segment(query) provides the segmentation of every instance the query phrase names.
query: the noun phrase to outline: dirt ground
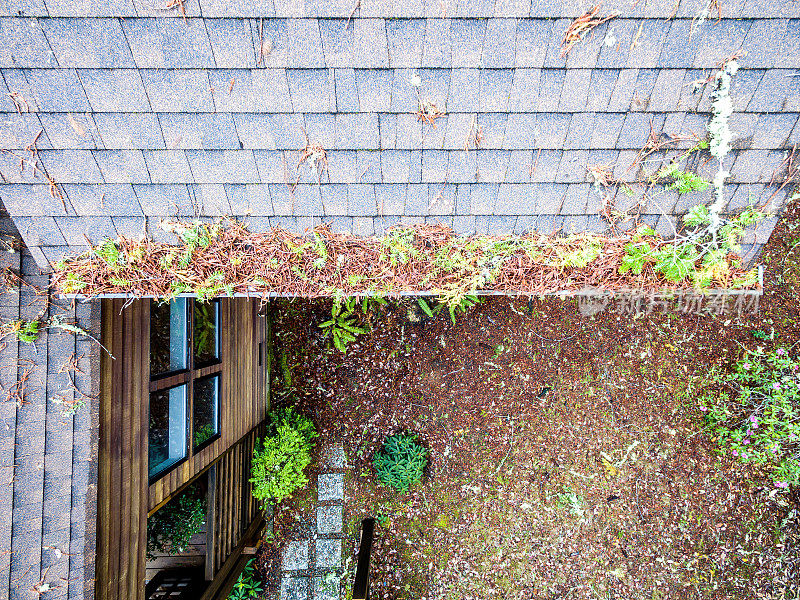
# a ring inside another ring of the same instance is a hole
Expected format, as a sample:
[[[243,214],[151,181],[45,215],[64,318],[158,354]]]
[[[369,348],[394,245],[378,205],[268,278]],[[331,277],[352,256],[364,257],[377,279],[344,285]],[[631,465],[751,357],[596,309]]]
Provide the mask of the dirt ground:
[[[292,395],[319,426],[322,445],[343,442],[353,469],[347,484],[346,528],[355,542],[361,518],[371,515],[379,519],[372,566],[373,599],[596,598],[796,598],[800,592],[800,522],[797,492],[775,496],[763,475],[719,455],[703,426],[695,398],[714,370],[726,370],[744,348],[796,344],[800,339],[800,222],[796,206],[777,228],[761,261],[767,266],[765,293],[757,316],[653,314],[637,318],[606,312],[583,317],[575,301],[490,298],[452,323],[446,311],[427,319],[412,300],[388,305],[372,316],[370,332],[348,347],[346,355],[332,348],[317,325],[330,317],[329,302],[280,301],[272,305],[276,348],[276,397]],[[386,436],[398,431],[415,432],[430,450],[430,461],[423,484],[400,496],[376,483],[370,462]],[[285,504],[277,513],[277,549],[283,536],[309,517],[306,491]]]

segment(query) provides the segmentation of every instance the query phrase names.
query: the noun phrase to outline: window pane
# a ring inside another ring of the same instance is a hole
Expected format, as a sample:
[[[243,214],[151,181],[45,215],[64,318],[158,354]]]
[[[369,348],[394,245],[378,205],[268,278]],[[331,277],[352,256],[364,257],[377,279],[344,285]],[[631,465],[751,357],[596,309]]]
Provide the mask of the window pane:
[[[152,302],[151,307],[150,340],[150,365],[151,377],[171,371],[187,368],[187,332],[186,299],[180,298],[167,303]]]
[[[175,387],[150,393],[149,416],[149,475],[153,476],[184,458],[187,452],[186,444],[187,406],[187,385]]]
[[[219,376],[198,378],[194,383],[193,400],[193,416],[194,448],[199,447],[219,432],[218,421],[218,406]]]
[[[218,358],[218,302],[205,303],[194,301],[194,354],[195,368],[215,362]]]

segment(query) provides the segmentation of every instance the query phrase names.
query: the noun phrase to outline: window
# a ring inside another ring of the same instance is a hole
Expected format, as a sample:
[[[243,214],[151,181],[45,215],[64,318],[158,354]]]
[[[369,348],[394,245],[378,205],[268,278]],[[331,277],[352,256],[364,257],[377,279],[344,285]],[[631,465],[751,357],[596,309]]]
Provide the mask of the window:
[[[151,474],[164,471],[181,460],[185,457],[186,420],[186,384],[167,389],[157,391],[150,393],[149,434],[149,462]]]
[[[204,445],[218,433],[218,403],[219,375],[210,376],[195,380],[193,398],[193,445],[196,450]]]
[[[181,298],[168,303],[161,303],[153,302],[151,308],[150,347],[150,368],[151,378],[173,371],[178,371],[187,367],[187,302],[185,298]]]
[[[196,452],[219,437],[219,407],[221,367],[219,337],[219,302],[202,303],[195,300],[180,298],[167,303],[152,302],[150,326],[149,471],[150,480],[154,481],[188,457],[190,451]]]

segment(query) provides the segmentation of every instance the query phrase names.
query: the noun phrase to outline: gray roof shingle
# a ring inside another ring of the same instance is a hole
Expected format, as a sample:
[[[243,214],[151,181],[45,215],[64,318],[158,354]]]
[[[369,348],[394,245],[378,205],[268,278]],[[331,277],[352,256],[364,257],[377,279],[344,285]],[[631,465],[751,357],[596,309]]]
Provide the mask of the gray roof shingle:
[[[3,373],[0,384],[5,392],[26,372],[28,377],[24,403],[0,402],[0,503],[9,509],[7,518],[0,520],[0,585],[12,599],[31,598],[33,585],[49,583],[53,597],[81,600],[93,597],[94,550],[94,493],[90,483],[95,479],[96,433],[93,402],[99,370],[98,348],[71,334],[44,331],[33,344],[7,342],[0,352]],[[73,308],[56,300],[47,306],[46,297],[12,286],[5,289],[0,296],[4,319],[45,317],[58,315],[97,335],[98,321],[92,307]],[[47,286],[47,277],[41,277],[31,254],[25,250],[20,254],[4,254],[3,263],[20,272],[25,282],[40,287]],[[73,356],[81,356],[82,378],[73,373],[76,392],[62,367]],[[57,397],[67,402],[86,400],[86,405],[78,409],[74,416],[65,411],[65,405],[50,401]]]
[[[52,197],[46,182],[12,155],[0,156],[0,198],[24,226],[38,259],[99,232],[139,231],[149,216],[151,225],[168,216],[258,215],[263,226],[278,218],[302,228],[322,216],[343,217],[336,226],[357,232],[380,231],[400,216],[429,218],[446,206],[460,228],[489,226],[487,217],[501,210],[503,218],[491,223],[523,230],[537,223],[536,215],[579,210],[588,217],[597,209],[591,195],[583,195],[587,167],[606,160],[620,178],[632,181],[646,172],[628,168],[652,129],[704,135],[710,107],[710,85],[695,89],[721,60],[738,50],[748,51],[733,82],[735,149],[729,196],[736,198],[737,185],[766,185],[784,150],[800,137],[800,51],[800,7],[778,0],[740,0],[722,3],[722,19],[696,23],[697,2],[681,2],[675,15],[665,4],[607,0],[601,12],[621,11],[620,16],[600,26],[561,57],[561,41],[570,22],[587,7],[572,2],[515,0],[370,0],[318,2],[290,0],[188,0],[186,22],[178,10],[158,11],[138,0],[6,0],[0,8],[0,147],[21,154],[39,131],[40,162],[60,185],[65,201]],[[328,151],[328,169],[320,175],[308,163],[298,166],[299,152],[308,142],[319,143]],[[652,222],[668,227],[660,212],[685,210],[686,204],[703,198],[675,199],[662,194],[660,204],[646,203]],[[431,125],[416,118],[420,100],[434,103],[443,114]],[[581,201],[563,201],[565,193],[580,189]],[[568,220],[568,225],[594,226],[589,218]],[[289,190],[287,182],[319,186]],[[20,115],[9,93],[24,101]],[[510,215],[511,206],[535,212]]]

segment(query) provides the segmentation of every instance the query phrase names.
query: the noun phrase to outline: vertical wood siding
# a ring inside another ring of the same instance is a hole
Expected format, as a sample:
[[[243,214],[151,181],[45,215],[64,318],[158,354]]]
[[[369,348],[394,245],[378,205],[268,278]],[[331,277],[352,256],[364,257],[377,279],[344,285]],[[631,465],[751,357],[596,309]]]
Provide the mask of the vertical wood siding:
[[[140,600],[144,595],[146,528],[148,499],[147,446],[147,405],[143,400],[148,394],[148,372],[142,368],[149,354],[149,337],[141,334],[147,330],[149,313],[146,303],[136,302],[122,311],[123,300],[104,300],[102,306],[102,330],[103,342],[116,359],[103,354],[101,366],[102,379],[100,413],[98,481],[97,576],[96,597],[100,600]]]
[[[218,439],[150,485],[149,512],[159,507],[256,426],[266,418],[266,405],[258,383],[258,362],[259,342],[266,341],[257,337],[263,328],[259,327],[257,315],[259,301],[247,299],[222,299],[220,303],[220,356],[222,363],[219,398],[221,435]]]
[[[214,501],[213,523],[208,526],[213,533],[213,568],[206,572],[208,576],[215,575],[241,542],[241,537],[260,512],[251,495],[251,486],[248,481],[253,445],[266,417],[268,389],[263,384],[266,359],[259,366],[259,354],[265,357],[268,331],[262,318],[258,317],[258,301],[246,299],[224,299],[220,301],[219,319],[221,371],[219,395],[220,437],[153,483],[148,482],[149,333],[150,301],[135,301],[123,309],[124,301],[107,299],[102,304],[102,341],[116,358],[103,357],[100,420],[96,591],[98,600],[142,600],[144,596],[146,533],[147,516],[160,507],[201,473],[215,464],[216,491],[209,496]]]

